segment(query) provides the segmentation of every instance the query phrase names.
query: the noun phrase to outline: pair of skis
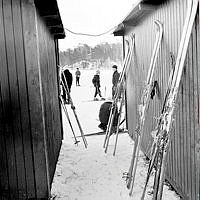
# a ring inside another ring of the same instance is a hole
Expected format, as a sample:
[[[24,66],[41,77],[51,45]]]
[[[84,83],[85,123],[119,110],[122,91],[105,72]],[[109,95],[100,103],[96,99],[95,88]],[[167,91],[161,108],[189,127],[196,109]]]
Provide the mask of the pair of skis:
[[[107,127],[106,132],[105,138],[103,146],[105,149],[105,153],[107,153],[107,151],[111,134],[113,130],[113,124],[115,115],[118,108],[117,107],[118,100],[120,100],[120,111],[122,108],[123,102],[125,92],[122,92],[122,87],[124,91],[124,85],[125,77],[127,70],[130,65],[131,59],[133,53],[134,43],[135,36],[133,35],[131,35],[130,40],[130,42],[127,41],[128,45],[128,51],[124,60],[122,72],[121,71],[117,87],[112,104],[109,118]],[[121,113],[120,113],[118,121],[116,138],[119,138],[118,137],[119,127],[121,115]],[[115,146],[114,154],[115,154],[116,148]],[[120,98],[121,96],[121,100]],[[117,139],[116,140],[117,143]]]
[[[197,11],[198,5],[198,0],[190,0],[189,2],[187,14],[184,26],[180,44],[176,61],[173,77],[169,86],[168,91],[166,95],[166,100],[163,106],[163,111],[157,126],[157,130],[155,132],[155,140],[152,146],[152,153],[148,171],[144,190],[141,199],[143,200],[145,196],[146,189],[151,172],[153,167],[156,166],[156,172],[154,178],[154,185],[153,200],[162,200],[163,187],[165,176],[165,172],[170,142],[171,132],[170,133],[171,125],[173,120],[173,116],[179,87],[181,79],[184,66],[185,59],[187,52],[190,38]]]
[[[141,98],[141,103],[138,107],[139,114],[139,118],[138,125],[136,129],[136,138],[134,146],[133,151],[131,162],[128,173],[125,173],[124,176],[126,179],[127,184],[127,188],[130,189],[129,195],[132,196],[134,183],[139,153],[141,143],[141,139],[143,134],[144,123],[147,110],[150,100],[150,95],[153,85],[153,77],[155,69],[156,63],[157,58],[162,39],[163,33],[163,27],[161,23],[157,20],[156,19],[155,23],[157,27],[157,32],[156,39],[150,64],[145,87]]]
[[[160,136],[158,139],[158,135],[162,121],[161,122],[161,118],[157,119],[159,120],[155,131],[152,131],[152,135],[154,138],[151,149],[149,165],[148,167],[146,180],[142,195],[141,200],[144,200],[145,195],[148,183],[152,172],[154,167],[158,167],[157,160],[158,162],[157,158],[159,149],[160,140],[161,140]],[[167,99],[170,93],[171,86],[174,74],[175,65],[174,64],[174,56],[171,52],[171,60],[172,70],[171,70],[168,82],[167,90],[166,93],[162,108],[161,112],[161,116],[164,113]],[[156,181],[153,182],[156,183]]]
[[[113,156],[115,156],[117,147],[118,139],[120,130],[120,126],[125,120],[124,118],[121,122],[122,112],[122,111],[125,101],[125,83],[124,81],[123,88],[122,90],[121,88],[121,98],[119,100],[119,113],[117,123],[115,135],[116,137],[115,136],[115,141],[113,153]],[[109,142],[109,137],[108,140],[105,151],[106,153],[108,148]],[[124,133],[128,131],[125,131],[127,130],[123,131]]]
[[[65,85],[63,81],[61,77],[61,83],[68,97],[69,103],[71,104],[71,108],[73,112],[78,126],[80,131],[81,135],[85,148],[87,148],[87,144],[88,145],[82,128],[76,112],[75,107],[72,100],[69,90],[68,86],[67,85],[67,81],[65,76],[63,73],[64,80],[66,84]],[[75,135],[75,133],[73,129],[73,127],[68,114],[67,109],[65,105],[63,99],[62,101],[62,97],[60,97],[61,104],[63,108],[69,123],[73,134],[74,135],[75,143],[76,144],[78,144],[79,141],[77,139]]]

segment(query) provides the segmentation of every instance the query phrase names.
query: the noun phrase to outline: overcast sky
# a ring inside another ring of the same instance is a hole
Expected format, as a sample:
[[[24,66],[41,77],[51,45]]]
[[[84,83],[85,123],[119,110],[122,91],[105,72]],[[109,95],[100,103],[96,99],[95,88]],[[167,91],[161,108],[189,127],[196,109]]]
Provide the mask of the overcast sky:
[[[99,34],[105,32],[119,24],[126,16],[130,11],[132,9],[133,5],[137,0],[57,0],[60,12],[64,27],[68,28],[74,32],[94,34]],[[78,46],[79,43],[85,43],[92,46],[99,43],[104,42],[113,42],[121,40],[121,37],[114,37],[111,33],[104,36],[98,37],[79,36],[66,32],[66,38],[59,41],[60,50],[64,50],[68,48],[72,48]]]

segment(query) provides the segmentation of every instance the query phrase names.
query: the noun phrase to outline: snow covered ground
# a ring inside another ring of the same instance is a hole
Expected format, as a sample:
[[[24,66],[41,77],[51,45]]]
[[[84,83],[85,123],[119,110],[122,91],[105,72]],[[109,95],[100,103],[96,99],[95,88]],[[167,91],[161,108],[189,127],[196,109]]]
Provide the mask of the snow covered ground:
[[[124,172],[127,172],[129,168],[134,142],[129,138],[128,134],[120,134],[117,148],[117,152],[115,157],[112,156],[115,136],[111,137],[110,143],[107,154],[104,153],[103,144],[105,136],[103,135],[87,137],[88,147],[86,150],[80,137],[80,142],[78,146],[74,145],[71,131],[63,112],[64,134],[64,138],[56,171],[52,186],[52,190],[51,192],[54,199],[69,200],[131,200],[129,199],[139,200],[141,196],[147,171],[148,164],[146,161],[141,151],[136,176],[133,196],[129,197],[125,181],[122,177]],[[79,88],[75,86],[75,80],[72,89],[72,97],[85,134],[98,132],[101,131],[98,127],[98,114],[100,106],[103,102],[101,101],[90,101],[93,99],[94,89],[91,81],[95,71],[81,70],[82,74]],[[101,71],[101,77],[102,93],[106,98],[110,98],[111,94],[111,81],[112,71]],[[164,186],[163,200],[177,200],[181,199],[174,193],[176,192],[170,190],[168,186]],[[75,122],[73,114],[69,107],[68,111],[72,120],[77,135],[80,135],[79,131]],[[153,195],[147,194],[146,199],[151,200]],[[151,192],[153,187],[149,186],[147,191]],[[152,183],[151,179],[150,186]]]

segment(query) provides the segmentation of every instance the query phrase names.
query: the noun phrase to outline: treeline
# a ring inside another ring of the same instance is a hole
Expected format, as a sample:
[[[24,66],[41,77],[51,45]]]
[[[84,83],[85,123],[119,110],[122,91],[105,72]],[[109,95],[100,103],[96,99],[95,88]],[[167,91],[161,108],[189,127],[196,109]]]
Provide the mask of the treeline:
[[[101,64],[105,63],[108,59],[112,61],[117,62],[122,60],[122,45],[119,43],[115,43],[111,44],[107,43],[103,43],[103,44],[96,45],[95,47],[91,47],[86,44],[81,45],[76,48],[72,49],[68,49],[65,51],[61,51],[60,54],[60,63],[62,66],[66,65],[70,66],[76,63],[78,63],[82,61],[92,62],[97,61],[101,63]]]

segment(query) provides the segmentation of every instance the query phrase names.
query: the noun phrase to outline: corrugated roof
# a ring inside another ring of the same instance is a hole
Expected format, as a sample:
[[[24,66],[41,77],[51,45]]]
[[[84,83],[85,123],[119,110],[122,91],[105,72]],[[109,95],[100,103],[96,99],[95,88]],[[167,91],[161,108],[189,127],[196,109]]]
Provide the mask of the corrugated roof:
[[[57,39],[61,39],[65,38],[65,33],[61,18],[57,2],[57,0],[34,0],[36,7],[40,15],[43,19],[51,33]]]

